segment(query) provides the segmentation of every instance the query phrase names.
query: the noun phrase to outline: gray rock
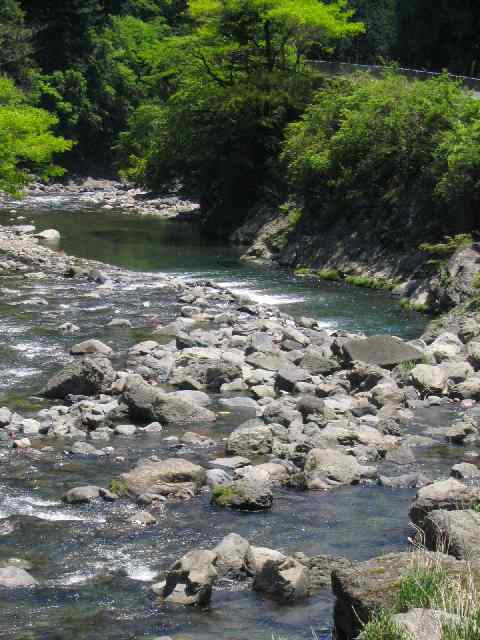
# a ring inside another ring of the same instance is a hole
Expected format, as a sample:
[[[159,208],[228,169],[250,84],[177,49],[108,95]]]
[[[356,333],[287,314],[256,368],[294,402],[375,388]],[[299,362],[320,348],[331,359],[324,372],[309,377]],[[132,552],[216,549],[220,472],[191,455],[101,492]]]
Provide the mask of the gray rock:
[[[128,319],[118,318],[113,318],[107,325],[108,327],[115,328],[130,328],[132,327],[132,323]]]
[[[362,467],[354,457],[346,454],[338,450],[325,448],[326,449],[312,449],[306,457],[304,470],[308,489],[324,490],[343,485],[358,484],[362,476]]]
[[[261,484],[247,480],[238,480],[227,485],[223,485],[219,487],[215,486],[212,489],[212,503],[220,507],[226,507],[237,510],[248,511],[258,511],[267,510],[272,507],[273,499],[273,495],[270,488],[267,484]]]
[[[445,510],[433,510],[425,517],[423,525],[424,543],[427,549],[447,553],[460,560],[478,560],[480,553],[478,542],[480,535],[480,514],[470,510],[449,511]]]
[[[131,418],[148,421],[158,421],[162,423],[176,423],[213,422],[216,418],[214,413],[202,406],[178,397],[174,394],[168,394],[150,385],[139,375],[129,375],[126,380],[123,398],[129,410]]]
[[[193,495],[205,484],[206,474],[202,467],[182,458],[172,458],[163,460],[150,460],[139,463],[132,471],[120,475],[120,481],[125,484],[127,491],[134,496],[139,496],[145,494],[168,496],[182,495],[185,491]]]
[[[107,391],[115,380],[115,372],[109,360],[103,357],[93,358],[88,357],[81,360],[75,361],[67,365],[56,375],[50,378],[42,392],[45,397],[56,399],[63,399],[69,395],[80,395],[93,396]]]
[[[6,588],[23,588],[36,586],[38,583],[25,569],[13,566],[8,566],[0,569],[0,586]]]
[[[94,339],[90,339],[76,344],[71,347],[70,352],[73,355],[102,355],[107,357],[112,354],[112,349],[99,340]]]
[[[480,488],[468,486],[453,478],[436,482],[418,490],[416,497],[410,508],[410,517],[413,523],[422,529],[426,517],[431,511],[438,510],[445,510],[449,511],[469,508],[480,501]]]
[[[393,367],[403,362],[420,362],[423,356],[423,352],[400,339],[392,336],[383,335],[379,335],[360,340],[352,340],[343,344],[343,354],[348,361],[359,361],[371,364],[379,365],[385,367]]]
[[[195,550],[186,554],[173,565],[167,573],[162,595],[165,601],[175,604],[203,607],[207,607],[210,603],[213,584],[219,578],[215,566],[218,555],[213,551]]]
[[[230,575],[230,577],[241,578],[246,577],[247,573],[247,560],[250,550],[250,545],[248,541],[235,533],[229,533],[218,545],[214,547],[213,552],[217,554],[216,569],[220,576]]]
[[[261,570],[256,574],[253,587],[256,591],[260,591],[284,602],[290,602],[307,597],[309,594],[309,574],[307,568],[292,557],[288,557],[279,563],[271,560],[265,562]]]
[[[296,383],[310,379],[310,374],[305,370],[299,367],[292,365],[284,366],[279,369],[275,379],[275,387],[276,391],[280,391],[293,392]]]
[[[462,399],[471,399],[476,401],[480,400],[480,374],[475,374],[463,382],[456,385],[451,388],[449,393],[450,397]]]
[[[102,498],[105,500],[111,501],[117,498],[107,490],[100,487],[92,486],[84,486],[82,487],[76,487],[68,491],[63,497],[64,501],[69,504],[79,504],[88,503],[98,498]]]
[[[232,477],[223,469],[218,468],[214,469],[207,470],[206,475],[206,484],[210,487],[217,485],[223,485],[228,484],[232,482]]]
[[[114,430],[115,435],[128,436],[134,436],[137,431],[137,429],[135,425],[128,424],[125,424],[121,425],[117,425]]]
[[[480,469],[476,466],[472,464],[466,463],[458,463],[452,467],[450,474],[451,477],[461,480],[464,479],[472,479],[480,477]]]
[[[409,635],[409,640],[442,640],[443,636],[443,625],[448,622],[461,621],[460,617],[453,614],[449,614],[442,610],[424,609],[414,608],[405,613],[395,614],[392,618],[396,625]]]
[[[233,457],[221,458],[217,458],[211,461],[212,466],[227,470],[234,470],[246,466],[250,464],[250,460],[248,458],[240,456],[231,456]]]
[[[272,449],[273,439],[272,431],[271,427],[257,420],[249,420],[233,431],[228,438],[226,448],[226,452],[231,455],[264,455],[270,453]]]
[[[414,385],[422,394],[429,395],[442,394],[445,390],[447,378],[446,371],[443,367],[423,364],[419,364],[411,372],[411,378]]]

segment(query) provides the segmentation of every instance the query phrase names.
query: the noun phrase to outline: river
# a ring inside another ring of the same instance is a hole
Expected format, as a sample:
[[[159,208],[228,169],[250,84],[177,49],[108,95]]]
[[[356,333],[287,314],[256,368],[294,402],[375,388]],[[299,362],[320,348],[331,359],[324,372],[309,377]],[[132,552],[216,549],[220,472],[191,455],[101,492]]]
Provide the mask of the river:
[[[348,487],[324,494],[277,490],[274,510],[263,514],[223,511],[211,506],[207,494],[191,501],[169,505],[156,527],[139,529],[125,523],[132,505],[126,502],[68,508],[59,500],[64,491],[79,484],[108,485],[109,480],[148,455],[173,455],[170,443],[153,436],[116,439],[114,457],[105,460],[69,456],[63,442],[49,441],[38,458],[20,456],[0,466],[0,560],[13,557],[29,560],[41,587],[1,592],[0,639],[26,640],[130,640],[168,635],[177,640],[269,640],[273,637],[297,640],[312,637],[312,628],[321,640],[330,638],[333,597],[328,591],[294,606],[280,606],[247,589],[224,585],[216,589],[210,611],[158,606],[150,587],[152,580],[181,555],[195,546],[211,546],[232,530],[258,544],[290,552],[337,555],[357,559],[405,548],[408,535],[408,509],[414,490],[389,490],[375,485]],[[179,307],[156,286],[159,271],[190,278],[209,278],[264,302],[279,304],[287,313],[318,317],[325,327],[415,337],[420,334],[425,320],[417,315],[405,315],[387,295],[331,283],[311,285],[281,270],[247,266],[231,248],[203,242],[194,226],[79,205],[75,201],[49,197],[32,206],[27,203],[0,213],[0,224],[35,224],[38,229],[57,228],[62,235],[61,249],[66,253],[107,262],[125,270],[125,284],[112,294],[92,295],[92,286],[54,277],[27,280],[15,275],[1,278],[2,298],[0,305],[0,402],[29,416],[46,405],[36,394],[46,378],[68,359],[67,351],[72,342],[95,336],[120,350],[149,335],[150,321],[174,318]],[[252,416],[245,410],[222,411],[221,398],[214,399],[222,413],[219,421],[201,432],[216,439],[218,456],[223,453],[223,439],[238,423]],[[437,473],[450,467],[454,456],[450,448],[438,446],[419,458],[421,464]],[[441,407],[419,416],[409,428],[413,434],[447,419],[448,409]],[[134,328],[120,331],[105,326],[114,317],[129,318]],[[80,332],[73,337],[59,333],[58,326],[67,321],[80,325]],[[207,453],[191,452],[192,460],[207,461]],[[170,426],[166,435],[173,436],[179,431]]]

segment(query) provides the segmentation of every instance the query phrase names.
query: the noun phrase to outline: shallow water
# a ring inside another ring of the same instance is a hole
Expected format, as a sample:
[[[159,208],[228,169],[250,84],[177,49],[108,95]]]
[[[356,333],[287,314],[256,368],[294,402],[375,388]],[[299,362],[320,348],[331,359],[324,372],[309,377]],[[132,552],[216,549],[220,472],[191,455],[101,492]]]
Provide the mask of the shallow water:
[[[272,512],[260,514],[230,512],[210,506],[207,494],[185,503],[168,505],[165,512],[154,512],[159,524],[147,529],[137,529],[127,522],[133,507],[128,502],[70,507],[61,502],[62,493],[74,486],[90,484],[103,486],[142,457],[177,455],[161,437],[179,434],[173,425],[158,436],[113,439],[115,453],[107,460],[67,455],[68,443],[48,440],[41,456],[33,459],[19,453],[8,465],[0,459],[0,560],[15,556],[30,560],[40,588],[0,592],[0,639],[69,640],[127,640],[167,634],[179,639],[270,640],[273,635],[291,640],[310,638],[312,628],[322,640],[330,637],[332,598],[329,590],[296,606],[282,607],[242,586],[221,582],[215,590],[210,612],[159,606],[149,588],[152,580],[181,555],[195,546],[211,546],[234,530],[256,544],[293,552],[340,555],[359,560],[407,546],[408,510],[413,490],[390,490],[375,486],[349,487],[326,494],[277,490]],[[0,222],[33,223],[40,229],[54,227],[62,232],[62,248],[68,253],[101,260],[123,268],[121,284],[97,299],[90,297],[95,285],[48,276],[41,280],[26,280],[19,276],[1,277],[0,322],[0,402],[27,414],[45,405],[36,395],[47,377],[68,359],[68,347],[84,338],[95,337],[111,344],[118,353],[149,334],[150,325],[175,317],[179,306],[161,286],[159,271],[187,277],[207,277],[265,301],[279,303],[289,313],[319,317],[325,326],[417,337],[424,322],[421,317],[404,315],[386,295],[326,283],[313,287],[285,272],[244,266],[230,248],[205,244],[193,226],[75,206],[70,200],[49,200],[41,207],[19,206],[17,215],[0,213]],[[223,452],[223,438],[251,414],[237,409],[229,412],[219,403],[222,415],[216,424],[194,427],[219,443],[215,450],[182,450],[181,455],[202,463]],[[459,456],[457,450],[441,445],[419,453],[419,460],[426,473],[443,474]],[[440,408],[419,415],[407,429],[416,434],[452,419],[451,409]],[[104,327],[114,317],[130,318],[134,329],[113,329]],[[78,334],[61,336],[57,327],[67,320],[81,326]],[[394,474],[409,472],[404,467],[393,469]]]

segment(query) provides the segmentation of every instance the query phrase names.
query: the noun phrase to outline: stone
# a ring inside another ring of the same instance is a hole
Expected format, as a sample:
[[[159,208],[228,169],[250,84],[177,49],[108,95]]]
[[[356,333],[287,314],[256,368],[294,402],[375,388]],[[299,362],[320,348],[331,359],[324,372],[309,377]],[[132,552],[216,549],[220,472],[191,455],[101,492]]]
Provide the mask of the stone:
[[[450,573],[459,576],[467,570],[466,564],[446,555],[438,553],[422,552],[428,556],[420,556],[420,561],[415,553],[407,552],[399,552],[385,555],[362,562],[352,562],[334,569],[332,573],[332,588],[336,599],[334,611],[335,637],[339,640],[353,640],[357,638],[363,627],[373,616],[383,610],[392,610],[396,604],[400,584],[403,577],[409,575],[418,562],[426,559],[441,566]]]
[[[284,554],[276,550],[258,546],[250,545],[246,561],[249,573],[255,575],[261,572],[267,563],[272,563],[280,564],[287,558]]]
[[[284,602],[292,602],[309,596],[309,574],[307,568],[292,557],[287,557],[279,563],[271,560],[266,561],[261,570],[255,576],[253,587],[256,590],[267,594],[274,598]]]
[[[275,379],[275,391],[280,391],[293,392],[296,383],[303,381],[305,381],[310,378],[310,374],[305,370],[299,367],[292,365],[288,365],[282,367],[279,369]]]
[[[400,339],[393,336],[379,335],[359,340],[352,340],[343,344],[342,350],[345,357],[349,362],[359,361],[384,367],[393,367],[404,362],[420,362],[423,356],[423,352]]]
[[[454,359],[462,353],[464,347],[458,336],[449,332],[444,332],[437,337],[427,348],[427,353],[432,354],[436,362],[448,361]]]
[[[228,454],[236,456],[244,454],[249,455],[264,455],[270,453],[272,449],[273,439],[272,431],[271,427],[257,420],[254,419],[242,424],[233,431],[228,438],[226,448]]]
[[[224,470],[219,468],[207,470],[206,475],[206,484],[210,487],[217,485],[221,485],[228,484],[232,482],[232,477]]]
[[[323,352],[314,348],[308,348],[305,353],[299,364],[301,368],[307,371],[312,375],[328,375],[332,374],[340,369],[340,365],[338,361],[332,357],[328,357],[323,354]]]
[[[276,397],[276,393],[274,387],[266,385],[256,385],[251,388],[251,391],[256,398],[259,399],[268,398],[272,398],[272,399]]]
[[[470,342],[466,345],[468,362],[474,367],[474,369],[478,371],[480,368],[480,343],[479,339],[474,341]]]
[[[132,470],[120,476],[120,481],[125,484],[127,491],[134,496],[139,496],[147,493],[166,496],[179,494],[186,490],[195,493],[205,484],[206,474],[204,468],[189,461],[181,458],[172,458],[163,460],[150,460],[141,462]]]
[[[215,413],[206,408],[189,400],[177,397],[174,393],[168,394],[150,385],[140,375],[134,374],[127,377],[123,394],[123,398],[129,410],[131,418],[146,421],[158,421],[162,423],[176,423],[211,422],[216,419]]]
[[[95,339],[90,339],[76,344],[71,347],[70,351],[71,355],[95,355],[97,354],[109,357],[113,352],[111,348],[100,341]]]
[[[80,327],[70,322],[66,322],[59,326],[59,330],[63,333],[74,333],[80,331]]]
[[[216,445],[216,442],[204,435],[189,431],[184,433],[181,437],[180,440],[181,443],[189,446],[204,447],[212,447]]]
[[[451,555],[460,560],[474,561],[480,559],[480,551],[478,543],[480,536],[480,514],[470,510],[463,510],[449,511],[440,509],[432,511],[425,517],[423,525],[423,540],[426,548],[433,551],[440,551]]]
[[[8,566],[6,567],[0,568],[0,587],[7,588],[23,588],[36,586],[38,583],[25,569],[13,566]]]
[[[107,490],[100,487],[92,486],[84,486],[80,487],[76,487],[68,491],[63,497],[63,501],[69,504],[79,504],[88,503],[98,498],[102,498],[109,501],[113,501],[117,498]]]
[[[393,620],[397,626],[409,634],[409,640],[443,640],[443,626],[446,622],[461,621],[460,617],[453,614],[449,614],[442,610],[425,609],[415,608],[406,612],[393,615]]]
[[[87,357],[81,360],[77,360],[67,365],[56,375],[50,378],[42,392],[43,396],[54,399],[63,399],[69,395],[77,395],[94,396],[107,391],[113,383],[115,379],[115,372],[109,360],[103,357],[93,358]]]
[[[475,479],[480,477],[480,469],[473,464],[465,463],[458,463],[451,468],[450,475],[452,477],[460,480],[465,479]]]
[[[258,511],[267,510],[272,507],[273,499],[273,495],[270,488],[267,484],[261,484],[247,480],[238,480],[229,484],[221,485],[220,487],[214,486],[212,489],[212,503],[220,507],[226,507],[237,510],[248,511]]]
[[[335,449],[323,448],[325,449],[312,449],[306,456],[304,471],[308,489],[324,490],[343,485],[358,484],[362,476],[362,470],[361,466],[355,458],[340,451]]]
[[[275,400],[267,405],[263,413],[263,418],[266,424],[279,424],[283,426],[289,427],[291,423],[295,422],[297,420],[301,420],[301,413],[283,400]]]
[[[235,533],[230,533],[217,545],[212,550],[217,555],[216,566],[217,571],[220,576],[230,575],[230,577],[241,578],[246,577],[247,573],[247,560],[250,550],[250,545],[248,541]]]
[[[439,366],[423,364],[419,364],[410,373],[413,385],[424,395],[429,395],[442,394],[445,390],[447,378],[445,369]]]
[[[439,509],[448,511],[468,508],[480,502],[480,488],[466,485],[453,478],[445,480],[440,480],[418,490],[416,497],[410,508],[410,517],[413,523],[423,529],[424,520],[430,512]]]
[[[382,476],[384,475],[379,476],[379,481],[380,486],[396,489],[413,488],[420,488],[425,486],[431,482],[427,477],[420,473],[411,473],[409,474],[403,474],[399,476],[392,477]]]
[[[218,577],[215,566],[218,555],[213,551],[201,550],[194,550],[186,554],[175,563],[167,573],[162,595],[166,602],[205,608],[210,604],[212,588]]]
[[[149,526],[157,524],[157,519],[153,515],[147,511],[138,511],[134,513],[129,517],[129,522],[135,525],[144,526]]]
[[[202,391],[196,390],[180,390],[169,394],[174,397],[188,401],[201,406],[206,407],[212,404],[212,400],[210,396]]]
[[[475,374],[470,377],[466,380],[456,385],[451,388],[449,393],[450,397],[457,398],[462,400],[467,399],[478,401],[480,400],[480,374]]]
[[[46,244],[50,243],[55,244],[59,242],[61,238],[60,231],[53,229],[47,229],[35,234],[35,237],[41,241],[46,243]]]
[[[114,328],[131,328],[132,324],[130,320],[122,318],[113,318],[107,325],[107,327]]]
[[[227,470],[234,470],[246,466],[250,464],[250,460],[248,458],[240,456],[233,456],[226,458],[217,458],[211,461],[212,466]]]
[[[158,422],[152,422],[143,428],[143,431],[148,434],[152,434],[158,433],[156,434],[162,433],[163,429],[162,425]]]
[[[371,400],[374,405],[379,408],[389,405],[393,405],[396,406],[405,404],[406,397],[405,390],[399,389],[397,385],[393,383],[382,383],[376,385],[371,391]]]
[[[12,412],[6,407],[1,407],[0,410],[0,427],[2,428],[8,425],[10,422],[13,416]]]
[[[115,435],[128,436],[134,436],[137,431],[137,429],[135,425],[125,424],[121,425],[117,425],[114,430]]]

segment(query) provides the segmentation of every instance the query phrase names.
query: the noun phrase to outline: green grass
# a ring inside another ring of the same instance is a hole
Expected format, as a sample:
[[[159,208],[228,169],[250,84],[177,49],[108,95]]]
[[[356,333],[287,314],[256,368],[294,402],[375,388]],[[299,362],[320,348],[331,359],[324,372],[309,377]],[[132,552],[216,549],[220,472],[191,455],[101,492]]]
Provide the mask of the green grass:
[[[477,272],[474,277],[472,281],[472,287],[476,289],[480,289],[480,272]]]
[[[342,277],[340,273],[336,270],[331,270],[323,269],[315,272],[315,275],[322,280],[329,281],[341,281]]]
[[[444,624],[442,628],[442,640],[480,640],[480,607],[472,614],[469,617],[458,622],[449,622]]]
[[[387,280],[383,278],[377,278],[366,276],[360,276],[350,275],[345,277],[345,282],[348,284],[359,287],[381,290],[392,290],[396,284],[391,281]]]
[[[422,243],[419,247],[420,250],[425,253],[441,256],[447,256],[451,255],[460,248],[470,246],[473,242],[473,237],[469,234],[459,234],[452,237],[447,236],[444,243],[438,243],[434,244],[428,243]]]
[[[447,573],[440,567],[418,567],[401,581],[397,601],[397,609],[400,611],[406,611],[412,608],[429,608],[437,602],[447,579]]]
[[[120,497],[129,495],[128,487],[127,483],[117,479],[113,479],[109,484],[109,488],[110,492]]]
[[[212,501],[221,506],[228,506],[234,497],[243,495],[240,489],[231,485],[215,485],[212,489]]]
[[[393,620],[392,614],[385,611],[380,611],[367,623],[359,636],[358,640],[410,640],[410,636]]]
[[[311,276],[314,274],[313,270],[310,268],[304,267],[300,267],[294,270],[294,275],[298,277],[302,277]]]
[[[399,366],[402,371],[406,373],[410,373],[416,366],[418,364],[414,361],[413,360],[409,361],[405,361],[400,363]]]

